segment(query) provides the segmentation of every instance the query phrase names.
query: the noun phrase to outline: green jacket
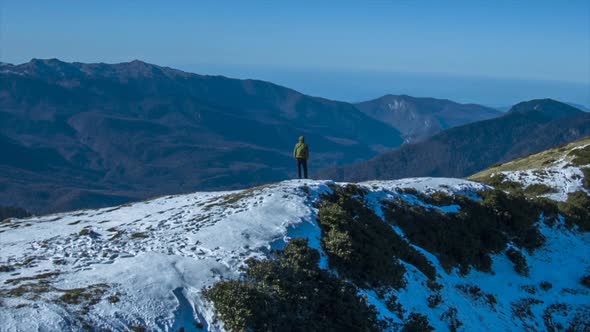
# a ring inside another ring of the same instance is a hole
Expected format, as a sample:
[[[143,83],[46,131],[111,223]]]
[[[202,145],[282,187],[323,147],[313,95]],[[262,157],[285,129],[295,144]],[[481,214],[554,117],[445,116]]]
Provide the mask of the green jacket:
[[[302,135],[300,138],[299,136],[299,141],[295,146],[293,154],[294,158],[299,158],[306,159],[306,161],[309,157],[309,152],[308,145],[304,143],[304,138]]]

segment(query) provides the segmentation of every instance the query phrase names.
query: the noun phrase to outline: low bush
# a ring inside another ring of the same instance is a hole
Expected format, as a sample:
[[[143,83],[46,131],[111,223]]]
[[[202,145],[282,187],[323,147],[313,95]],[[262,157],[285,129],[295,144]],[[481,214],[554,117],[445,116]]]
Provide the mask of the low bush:
[[[385,300],[385,304],[388,310],[396,315],[399,319],[403,319],[404,314],[406,311],[403,307],[398,301],[398,300],[397,296],[393,295],[391,295]]]
[[[587,165],[590,164],[590,145],[583,148],[575,149],[568,153],[568,155],[573,156],[572,163],[577,166]]]
[[[580,279],[580,284],[584,285],[585,287],[590,288],[590,275],[586,275]]]
[[[429,195],[425,195],[423,194],[419,195],[419,198],[423,201],[429,204],[437,206],[446,206],[451,205],[455,202],[454,197],[442,191],[437,191]]]
[[[436,294],[431,294],[427,299],[428,307],[430,308],[434,308],[438,306],[443,301],[442,297],[440,293],[434,293]]]
[[[383,322],[378,320],[376,310],[367,304],[365,299],[360,296],[356,287],[333,276],[328,272],[318,268],[319,253],[307,246],[307,240],[295,239],[290,241],[284,251],[277,253],[275,259],[259,260],[248,259],[244,280],[222,281],[203,291],[205,298],[213,302],[216,313],[228,331],[344,331],[381,331],[384,327]]]
[[[581,169],[583,173],[584,176],[583,181],[583,185],[585,189],[590,191],[590,167],[586,168],[583,168]]]
[[[550,282],[544,281],[542,281],[539,285],[539,286],[542,290],[546,291],[552,288],[553,286]]]
[[[509,248],[506,252],[506,254],[509,259],[514,265],[514,270],[519,274],[524,276],[528,276],[529,272],[529,267],[528,265],[525,257],[520,251],[513,248]]]
[[[458,267],[462,273],[467,273],[471,267],[484,271],[490,271],[492,262],[490,254],[502,252],[510,241],[529,250],[533,250],[542,245],[544,239],[535,225],[541,212],[540,208],[533,202],[520,195],[510,195],[498,190],[487,190],[480,192],[481,201],[475,201],[463,196],[456,196],[453,204],[458,204],[461,208],[459,213],[444,213],[436,209],[431,209],[410,204],[400,199],[384,202],[383,209],[387,221],[400,227],[411,241],[433,253],[440,259],[442,265],[448,270],[453,267]]]
[[[502,173],[496,173],[482,180],[482,182],[491,186],[498,190],[502,190],[510,192],[522,192],[522,185],[517,182],[506,180],[506,175]]]
[[[322,231],[322,245],[327,255],[330,266],[335,268],[341,275],[352,280],[361,287],[392,287],[398,289],[405,286],[404,274],[406,269],[399,263],[398,258],[415,266],[430,279],[436,279],[436,270],[426,258],[399,235],[372,210],[366,204],[363,198],[364,192],[354,186],[339,187],[335,186],[332,194],[323,197],[323,202],[318,214],[318,222]]]
[[[524,193],[527,195],[532,196],[536,196],[543,195],[556,192],[556,189],[555,189],[544,184],[536,183],[537,184],[532,184],[528,186],[524,189]]]
[[[511,303],[511,308],[513,315],[517,317],[522,320],[525,320],[533,317],[533,313],[531,309],[532,306],[543,303],[543,301],[538,299],[532,298],[522,298],[517,301]]]
[[[577,225],[581,231],[586,232],[590,231],[590,197],[582,190],[571,193],[569,193],[567,201],[558,203],[560,213],[564,216],[567,224],[571,226],[573,225]]]
[[[403,328],[402,327],[401,332],[429,332],[434,331],[434,328],[430,325],[428,320],[426,316],[418,313],[412,312],[406,320],[405,320]]]
[[[446,322],[448,327],[451,332],[456,332],[463,324],[458,318],[458,312],[457,308],[453,307],[451,307],[443,313],[440,318],[444,321]]]

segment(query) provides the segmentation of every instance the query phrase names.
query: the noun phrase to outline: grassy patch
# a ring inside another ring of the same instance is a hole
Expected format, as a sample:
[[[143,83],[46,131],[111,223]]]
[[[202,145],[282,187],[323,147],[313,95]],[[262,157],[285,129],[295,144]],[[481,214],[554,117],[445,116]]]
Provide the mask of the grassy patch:
[[[55,290],[55,288],[51,286],[50,282],[46,280],[40,280],[33,283],[24,283],[17,286],[6,291],[0,292],[0,295],[4,296],[13,297],[25,297],[31,300],[37,300],[41,294],[47,293]]]
[[[577,166],[587,165],[590,164],[590,145],[586,146],[586,147],[573,150],[569,153],[568,154],[569,156],[573,156],[572,163]]]
[[[241,280],[222,281],[203,291],[205,298],[213,302],[216,313],[223,322],[226,329],[233,332],[258,331],[379,331],[383,328],[382,322],[378,320],[376,310],[367,304],[363,298],[358,295],[358,291],[354,286],[339,279],[318,267],[319,253],[315,250],[308,248],[306,239],[293,239],[283,251],[276,254],[275,259],[263,260],[248,260],[245,278]]]
[[[55,277],[61,273],[59,272],[47,272],[49,273],[44,273],[32,276],[15,278],[6,280],[5,283],[6,284],[12,285],[16,285],[22,282],[27,281],[38,280],[51,278]]]
[[[521,184],[517,182],[511,181],[506,180],[506,175],[501,173],[496,173],[489,177],[482,179],[482,182],[491,186],[497,189],[506,191],[511,192],[517,192],[522,191],[523,188]]]
[[[109,289],[109,285],[105,284],[94,284],[83,288],[67,289],[60,290],[64,293],[59,297],[59,301],[69,304],[76,304],[93,305],[99,303],[102,297]]]
[[[261,193],[262,193],[263,189],[269,188],[273,185],[270,184],[260,186],[243,190],[235,193],[231,193],[223,196],[219,198],[215,201],[204,206],[203,208],[206,212],[216,207],[231,207],[236,208],[239,206],[235,205],[242,200],[248,198],[253,197]]]
[[[150,236],[144,232],[135,232],[137,233],[132,233],[130,236],[130,238],[134,239],[147,238]]]

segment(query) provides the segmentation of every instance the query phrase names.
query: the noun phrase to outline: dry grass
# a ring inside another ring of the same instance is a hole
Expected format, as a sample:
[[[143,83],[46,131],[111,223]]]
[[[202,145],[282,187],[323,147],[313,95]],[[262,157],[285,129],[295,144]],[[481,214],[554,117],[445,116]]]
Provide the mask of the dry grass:
[[[489,168],[468,177],[467,179],[480,182],[484,181],[494,173],[506,171],[513,171],[533,169],[541,169],[545,168],[553,162],[562,158],[572,161],[577,155],[569,153],[574,148],[590,144],[590,137],[588,137],[559,147],[557,147],[547,150],[505,163],[493,165]]]

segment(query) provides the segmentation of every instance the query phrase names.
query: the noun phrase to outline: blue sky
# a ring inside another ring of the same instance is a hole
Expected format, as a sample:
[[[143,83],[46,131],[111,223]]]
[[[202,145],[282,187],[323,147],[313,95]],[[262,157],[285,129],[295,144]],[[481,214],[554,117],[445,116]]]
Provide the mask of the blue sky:
[[[590,0],[468,1],[200,1],[54,1],[2,0],[0,4],[0,61],[20,64],[34,58],[57,58],[68,61],[97,62],[120,62],[135,59],[211,74],[268,79],[314,94],[327,94],[327,97],[352,100],[387,91],[393,93],[403,92],[418,95],[437,92],[432,89],[419,89],[433,85],[431,78],[447,78],[448,84],[455,85],[453,77],[481,82],[520,82],[525,96],[548,93],[537,86],[556,86],[546,91],[563,91],[562,98],[590,105]],[[367,94],[354,93],[354,88],[341,82],[363,78]],[[406,89],[396,80],[413,76],[418,88]],[[481,102],[476,95],[463,95],[457,90],[457,99]],[[513,101],[503,97],[484,102],[499,104]],[[390,84],[376,78],[388,74]],[[317,77],[305,80],[308,75]]]

